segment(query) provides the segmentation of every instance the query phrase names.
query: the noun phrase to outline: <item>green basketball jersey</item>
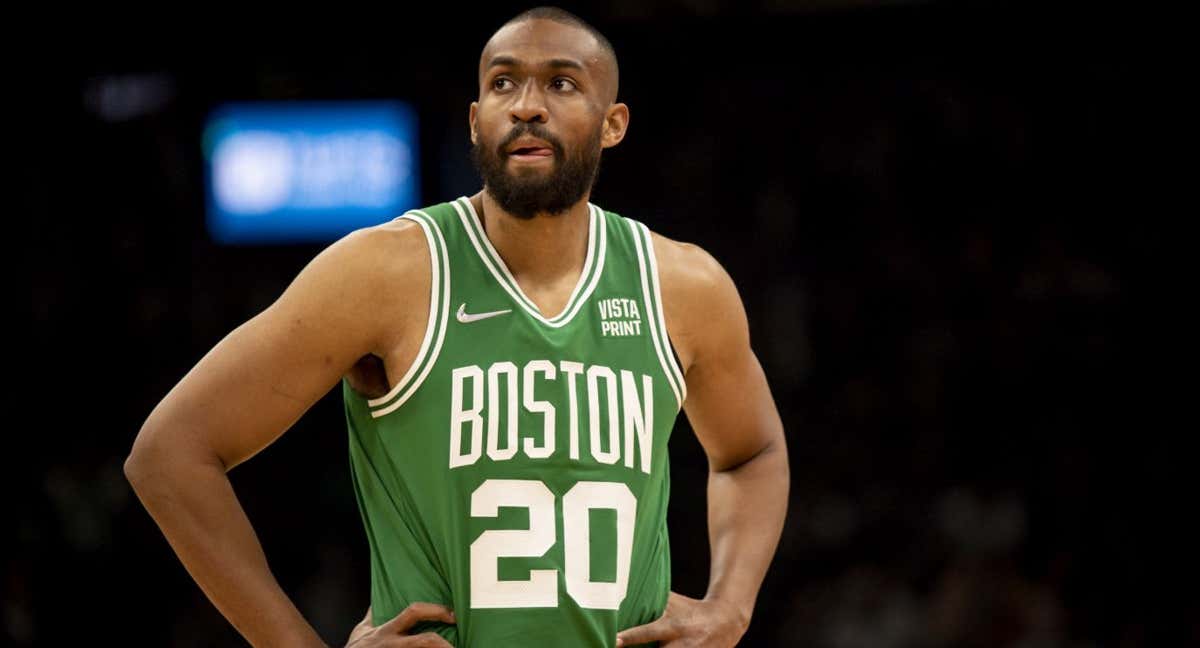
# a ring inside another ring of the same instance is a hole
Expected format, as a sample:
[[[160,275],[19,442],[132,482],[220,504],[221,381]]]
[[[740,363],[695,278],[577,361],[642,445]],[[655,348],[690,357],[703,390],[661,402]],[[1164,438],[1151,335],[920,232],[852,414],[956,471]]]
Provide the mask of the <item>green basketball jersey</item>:
[[[563,313],[545,318],[521,290],[488,239],[468,198],[401,215],[421,226],[432,256],[431,306],[422,345],[412,366],[385,397],[367,398],[343,382],[354,487],[371,550],[371,599],[373,624],[384,623],[416,600],[440,603],[455,609],[457,624],[428,623],[417,630],[433,630],[460,648],[613,646],[618,630],[652,621],[663,612],[670,587],[670,562],[666,518],[669,492],[668,437],[686,394],[683,377],[665,332],[656,262],[646,226],[589,204],[589,241],[584,269]]]

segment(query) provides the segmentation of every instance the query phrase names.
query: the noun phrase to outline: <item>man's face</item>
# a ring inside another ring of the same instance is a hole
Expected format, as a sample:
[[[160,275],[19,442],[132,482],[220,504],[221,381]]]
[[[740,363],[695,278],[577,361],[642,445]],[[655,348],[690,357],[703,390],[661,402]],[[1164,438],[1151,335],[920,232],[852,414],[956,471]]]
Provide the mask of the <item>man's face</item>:
[[[598,171],[601,148],[617,142],[605,143],[606,121],[615,91],[612,66],[600,45],[583,29],[546,20],[535,19],[505,26],[487,43],[480,65],[480,97],[471,107],[472,157],[491,196],[506,211],[521,218],[532,218],[536,213],[561,214],[588,194]]]

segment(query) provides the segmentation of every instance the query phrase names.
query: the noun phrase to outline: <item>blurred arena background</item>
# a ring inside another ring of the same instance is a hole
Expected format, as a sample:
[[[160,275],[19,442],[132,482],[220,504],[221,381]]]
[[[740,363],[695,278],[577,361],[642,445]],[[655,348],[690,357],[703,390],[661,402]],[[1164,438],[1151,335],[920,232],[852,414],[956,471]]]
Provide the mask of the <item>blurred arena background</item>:
[[[1171,505],[1187,457],[1156,418],[1160,364],[1176,350],[1148,321],[1161,316],[1160,272],[1166,240],[1143,193],[1153,174],[1147,132],[1163,132],[1152,66],[1127,29],[1134,11],[990,2],[684,0],[657,4],[615,0],[564,5],[606,32],[621,58],[621,97],[632,109],[630,136],[604,159],[593,202],[711,251],[737,281],[749,312],[753,344],[763,362],[789,434],[793,481],[789,522],[744,645],[842,648],[1176,646],[1200,644],[1200,607],[1180,567],[1195,550],[1172,530],[1195,504]],[[338,9],[325,25],[314,14],[297,25],[206,19],[144,17],[137,25],[110,19],[46,32],[16,63],[22,97],[9,135],[16,143],[18,205],[9,246],[17,268],[21,320],[4,458],[7,504],[0,644],[15,646],[106,645],[188,647],[245,645],[193,583],[123,479],[122,464],[142,421],[176,381],[222,336],[272,302],[323,243],[220,245],[206,227],[204,128],[212,110],[230,102],[400,99],[416,111],[420,197],[423,205],[474,192],[480,184],[468,161],[467,105],[476,95],[477,55],[490,32],[527,5],[494,3],[481,10],[455,4],[378,16]],[[274,445],[229,474],[280,582],[330,644],[339,647],[368,604],[368,550],[351,487],[340,393],[335,389]],[[703,455],[681,416],[672,442],[673,498],[670,519],[677,591],[702,596],[707,578]]]

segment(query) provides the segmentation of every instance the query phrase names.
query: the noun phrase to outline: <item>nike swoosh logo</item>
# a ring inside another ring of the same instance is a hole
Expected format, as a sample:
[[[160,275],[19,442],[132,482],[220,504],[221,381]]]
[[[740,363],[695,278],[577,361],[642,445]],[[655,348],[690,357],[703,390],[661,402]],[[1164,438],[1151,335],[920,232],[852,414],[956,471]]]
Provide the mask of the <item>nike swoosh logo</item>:
[[[456,316],[459,323],[469,323],[505,314],[512,312],[511,309],[472,314],[465,313],[465,303],[462,303],[457,311]]]

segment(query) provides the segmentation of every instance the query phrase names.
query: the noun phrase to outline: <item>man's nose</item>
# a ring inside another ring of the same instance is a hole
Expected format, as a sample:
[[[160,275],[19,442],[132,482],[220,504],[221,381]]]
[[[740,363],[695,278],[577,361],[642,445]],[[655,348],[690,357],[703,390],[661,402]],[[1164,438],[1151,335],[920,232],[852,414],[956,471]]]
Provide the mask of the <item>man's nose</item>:
[[[541,91],[536,82],[531,81],[526,83],[514,101],[511,108],[511,118],[514,123],[518,121],[547,123],[548,115],[545,99],[545,94]]]

